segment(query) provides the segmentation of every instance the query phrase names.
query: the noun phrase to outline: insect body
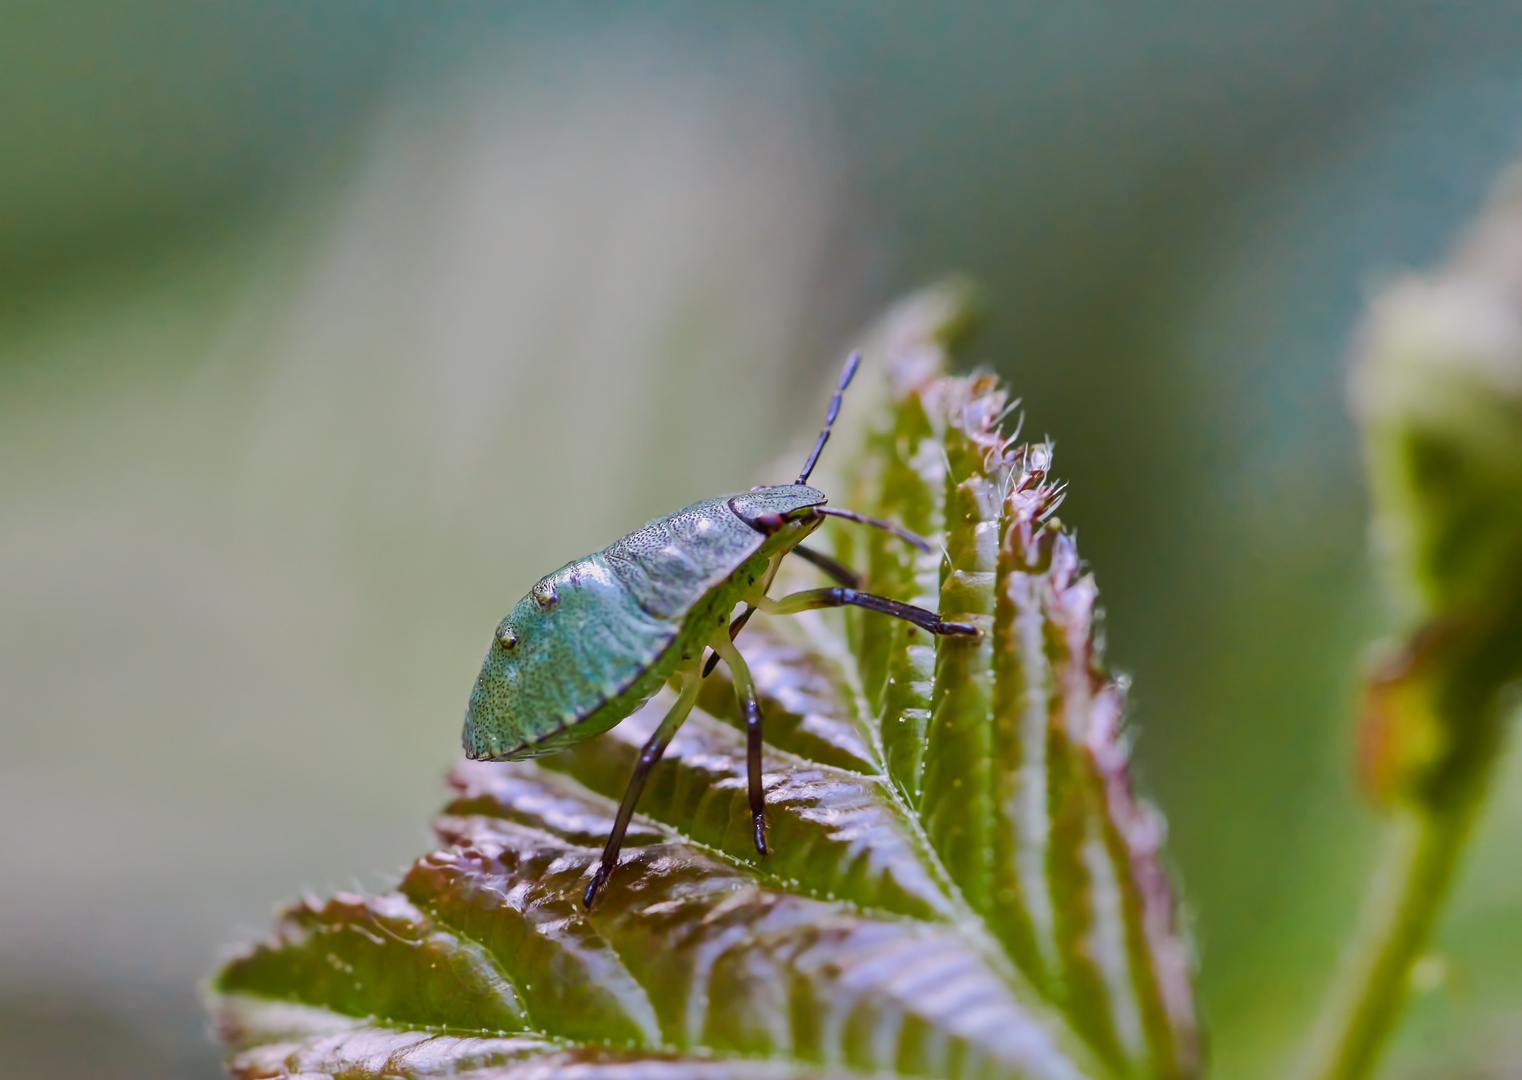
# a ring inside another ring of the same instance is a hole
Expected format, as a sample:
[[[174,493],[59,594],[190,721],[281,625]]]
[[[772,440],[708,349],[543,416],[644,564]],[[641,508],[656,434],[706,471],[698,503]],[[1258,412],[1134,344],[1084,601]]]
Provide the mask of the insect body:
[[[646,777],[692,708],[702,678],[713,666],[701,667],[705,647],[729,665],[746,728],[749,794],[757,851],[766,854],[761,762],[761,712],[751,675],[731,639],[754,610],[785,615],[816,608],[855,605],[906,619],[934,634],[977,635],[973,626],[942,621],[935,612],[858,591],[855,576],[832,560],[799,544],[830,515],[888,529],[928,549],[928,542],[892,524],[828,507],[826,495],[806,483],[838,412],[841,397],[860,360],[853,353],[831,401],[825,425],[797,481],[704,500],[650,522],[598,552],[570,563],[539,581],[499,625],[469,700],[463,732],[464,749],[472,759],[513,760],[550,754],[608,730],[643,705],[669,679],[680,687],[677,701],[641,751],[598,868],[586,890],[583,903],[590,909],[612,870]],[[782,558],[792,552],[806,558],[845,584],[831,588],[807,590],[774,600],[765,596]],[[730,625],[730,615],[739,603],[746,608]]]

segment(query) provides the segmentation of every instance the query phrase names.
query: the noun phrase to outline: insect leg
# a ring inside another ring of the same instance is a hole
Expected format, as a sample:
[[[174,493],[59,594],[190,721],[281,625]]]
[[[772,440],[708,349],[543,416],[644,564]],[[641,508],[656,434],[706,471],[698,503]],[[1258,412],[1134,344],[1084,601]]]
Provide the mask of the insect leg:
[[[927,609],[844,587],[832,587],[797,592],[776,600],[764,600],[759,606],[765,613],[777,615],[791,614],[814,609],[847,606],[857,606],[905,620],[933,634],[953,636],[980,636],[979,628],[968,624],[943,621],[938,614]]]
[[[729,640],[733,641],[739,632],[746,624],[757,607],[748,604],[744,611],[731,622],[728,629]],[[714,651],[709,656],[702,670],[702,677],[706,679],[712,672],[720,659],[720,652]]]
[[[853,589],[859,589],[861,585],[861,576],[831,557],[799,543],[791,549],[791,553],[796,555],[818,568],[842,586]]]
[[[816,550],[797,544],[789,552],[797,555],[821,570],[845,587],[855,590],[860,588],[861,576],[834,559]],[[732,621],[729,627],[729,638],[732,642],[757,608],[748,605],[744,611]],[[703,678],[711,674],[720,659],[719,652],[712,652],[703,669]]]
[[[749,803],[753,821],[755,847],[762,856],[768,853],[765,841],[764,795],[762,784],[762,715],[756,688],[747,664],[737,649],[725,634],[720,634],[712,645],[730,669],[746,730]]]
[[[615,867],[626,831],[650,770],[660,759],[670,741],[693,707],[701,683],[695,663],[681,673],[682,686],[677,700],[641,750],[625,792],[598,867],[583,896],[583,905],[588,910],[592,909],[597,896]]]

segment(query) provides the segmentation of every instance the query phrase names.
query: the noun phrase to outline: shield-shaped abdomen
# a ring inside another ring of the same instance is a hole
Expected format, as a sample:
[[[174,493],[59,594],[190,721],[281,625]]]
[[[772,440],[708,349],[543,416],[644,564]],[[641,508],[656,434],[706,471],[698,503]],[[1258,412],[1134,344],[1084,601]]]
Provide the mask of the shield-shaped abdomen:
[[[597,553],[569,564],[538,582],[500,624],[472,693],[465,720],[464,743],[469,757],[495,759],[539,756],[606,729],[623,716],[569,738],[563,737],[605,705],[636,691],[627,711],[639,707],[638,683],[651,682],[643,697],[649,697],[669,673],[654,670],[680,633],[680,621],[654,616],[639,604],[628,587],[613,574],[603,554]]]

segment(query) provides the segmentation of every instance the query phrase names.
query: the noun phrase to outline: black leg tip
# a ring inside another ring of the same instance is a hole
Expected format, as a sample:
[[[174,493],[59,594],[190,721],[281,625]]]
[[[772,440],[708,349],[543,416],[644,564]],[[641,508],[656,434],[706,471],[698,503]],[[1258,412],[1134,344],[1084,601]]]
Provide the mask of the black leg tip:
[[[761,856],[765,856],[769,854],[765,838],[765,821],[763,815],[758,814],[753,817],[755,847]]]
[[[594,876],[585,891],[582,900],[583,907],[587,911],[593,910],[597,895],[605,883],[608,875],[599,870]]]
[[[973,638],[981,638],[982,632],[978,627],[968,624],[949,622],[943,622],[938,625],[935,632],[943,635]]]

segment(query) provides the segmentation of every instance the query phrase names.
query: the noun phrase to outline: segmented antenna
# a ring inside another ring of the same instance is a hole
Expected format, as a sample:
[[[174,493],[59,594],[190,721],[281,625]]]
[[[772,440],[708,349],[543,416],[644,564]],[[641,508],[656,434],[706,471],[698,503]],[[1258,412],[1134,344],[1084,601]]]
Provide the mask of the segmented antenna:
[[[849,385],[859,366],[861,357],[859,351],[853,351],[848,358],[844,370],[828,407],[825,423],[795,483],[799,485],[806,484],[815,466],[819,456],[830,436],[831,428],[839,413],[843,394]]]
[[[893,522],[861,514],[853,511],[820,505],[812,508],[815,513],[836,517],[877,528],[896,536],[927,553],[935,550],[930,540]]]

